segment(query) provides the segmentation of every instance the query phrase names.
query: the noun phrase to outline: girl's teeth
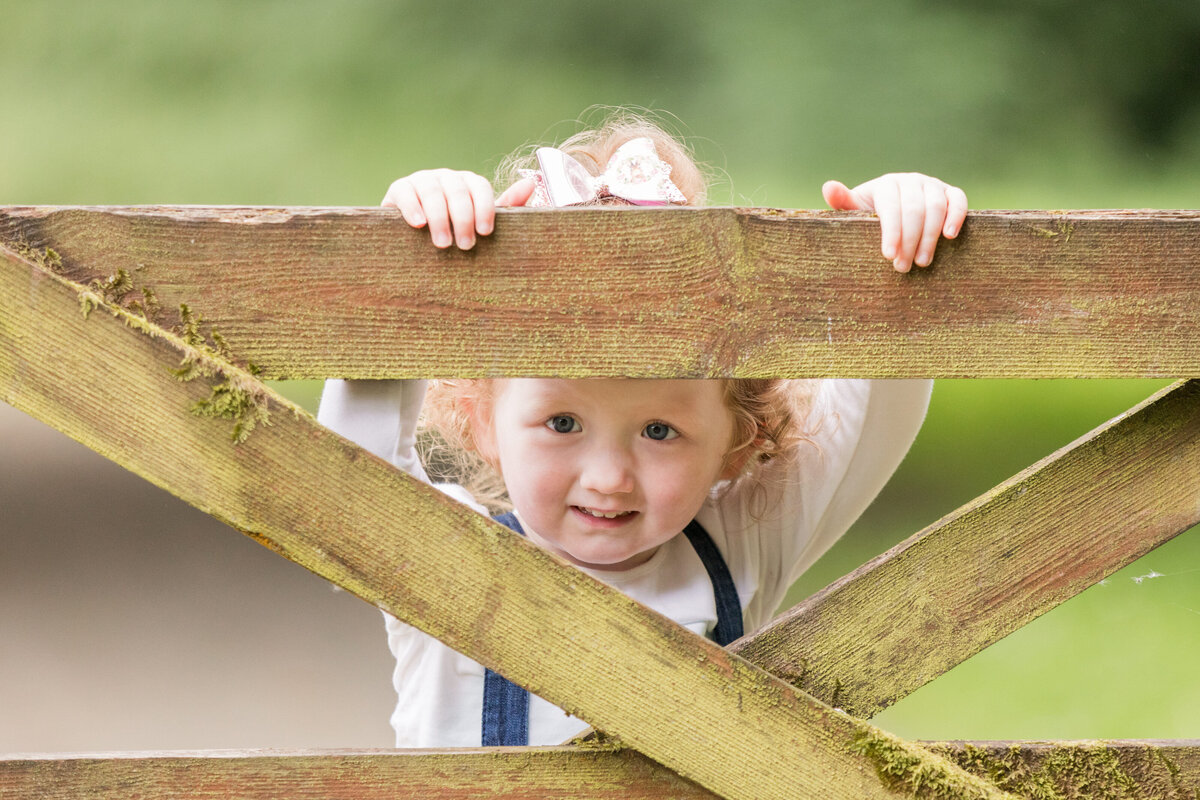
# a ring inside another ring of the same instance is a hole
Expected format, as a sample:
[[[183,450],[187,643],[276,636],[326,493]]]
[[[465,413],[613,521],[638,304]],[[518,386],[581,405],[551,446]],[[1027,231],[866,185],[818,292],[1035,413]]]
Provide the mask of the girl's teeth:
[[[610,513],[600,512],[590,509],[581,507],[581,510],[594,517],[610,519],[629,514],[630,512],[626,511],[620,512],[612,512]]]

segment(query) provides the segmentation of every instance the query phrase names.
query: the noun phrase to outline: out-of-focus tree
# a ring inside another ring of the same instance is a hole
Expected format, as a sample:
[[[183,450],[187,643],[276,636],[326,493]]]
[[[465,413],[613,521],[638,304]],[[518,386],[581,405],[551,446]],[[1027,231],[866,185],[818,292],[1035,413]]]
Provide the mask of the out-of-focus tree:
[[[1091,105],[1136,147],[1166,149],[1174,144],[1185,122],[1200,112],[1200,3],[1184,0],[1091,0],[1085,4],[1066,0],[975,0],[957,6],[958,12],[975,15],[986,29],[1008,38],[1010,58],[1036,67],[1013,71],[1026,77],[1022,92],[1030,115],[1036,116],[1065,107]]]

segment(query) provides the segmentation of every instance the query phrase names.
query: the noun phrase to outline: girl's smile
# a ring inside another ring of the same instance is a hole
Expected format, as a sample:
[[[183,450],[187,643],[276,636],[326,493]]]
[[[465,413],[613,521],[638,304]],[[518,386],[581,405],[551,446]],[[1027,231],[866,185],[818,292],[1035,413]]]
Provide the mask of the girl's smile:
[[[697,513],[714,484],[723,477],[733,433],[732,415],[724,403],[722,386],[719,381],[602,379],[598,380],[516,379],[497,382],[488,413],[481,414],[486,454],[498,463],[513,503],[531,540],[579,565],[608,570],[626,570],[648,560],[658,547],[682,531]]]
[[[622,521],[628,520],[631,516],[637,513],[636,511],[603,511],[598,509],[586,508],[576,506],[572,509],[595,520],[603,520],[607,522]]]

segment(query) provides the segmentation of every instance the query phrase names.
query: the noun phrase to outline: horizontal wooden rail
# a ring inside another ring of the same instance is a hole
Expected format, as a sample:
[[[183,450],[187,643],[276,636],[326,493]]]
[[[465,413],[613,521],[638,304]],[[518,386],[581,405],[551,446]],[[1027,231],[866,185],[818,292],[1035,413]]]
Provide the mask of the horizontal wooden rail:
[[[958,240],[941,243],[934,268],[897,275],[879,255],[878,223],[865,214],[727,208],[510,210],[499,214],[495,233],[469,252],[434,250],[425,232],[409,229],[394,211],[373,209],[142,207],[0,207],[0,240],[20,252],[33,253],[81,284],[110,282],[124,272],[130,287],[117,302],[157,305],[165,326],[179,325],[178,306],[184,302],[215,325],[240,359],[255,363],[271,378],[523,375],[681,377],[1200,377],[1200,279],[1200,212],[979,212],[971,214]]]
[[[319,797],[323,800],[395,800],[401,798],[444,800],[498,796],[544,800],[709,800],[715,796],[629,749],[559,747],[432,751],[231,751],[96,754],[37,754],[0,757],[0,800],[136,800],[149,797],[158,800],[274,800],[285,797]],[[1200,741],[987,742],[927,743],[927,747],[1021,797],[1193,800],[1200,791]],[[939,797],[934,784],[920,797]]]
[[[284,798],[318,798],[322,800],[398,800],[403,797],[436,800],[499,797],[534,800],[713,800],[717,797],[632,750],[561,747],[430,751],[217,751],[190,753],[132,753],[85,755],[54,754],[0,757],[0,800],[230,800],[280,800]]]
[[[949,758],[975,774],[995,782],[1002,788],[1022,797],[1035,798],[1078,798],[1082,800],[1194,800],[1200,796],[1200,740],[1092,740],[1075,742],[1024,742],[998,741],[925,743],[927,747]]]
[[[1189,381],[1167,389],[1036,464],[794,607],[769,627],[730,646],[734,652],[854,715],[866,718],[1200,521],[1200,381]]]
[[[185,341],[102,301],[97,294],[17,255],[0,253],[0,397],[356,595],[429,633],[717,794],[730,798],[884,798],[891,794],[874,772],[875,756],[861,747],[883,735],[669,621],[327,430],[222,357],[191,329]],[[936,775],[965,797],[1001,797],[993,787],[913,745],[896,743],[922,775]],[[193,410],[250,409],[260,424],[239,447],[230,443],[225,419],[196,419]]]

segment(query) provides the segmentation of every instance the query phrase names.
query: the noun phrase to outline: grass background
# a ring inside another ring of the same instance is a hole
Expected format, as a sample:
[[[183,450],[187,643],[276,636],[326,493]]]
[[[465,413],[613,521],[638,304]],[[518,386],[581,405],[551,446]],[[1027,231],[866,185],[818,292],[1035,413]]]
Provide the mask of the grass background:
[[[419,168],[444,165],[489,172],[506,152],[528,142],[564,138],[592,105],[629,105],[663,110],[716,176],[713,203],[818,207],[823,179],[857,182],[888,170],[921,170],[966,187],[974,208],[1198,207],[1195,176],[1200,169],[1200,6],[1163,1],[1142,5],[1096,0],[1078,21],[1072,3],[962,2],[951,7],[917,0],[759,3],[409,2],[50,2],[9,4],[1,31],[0,204],[130,204],[137,203],[374,205],[392,179]],[[1200,737],[1200,685],[1190,671],[1200,655],[1200,537],[1188,532],[883,713],[876,721],[901,735],[925,738]],[[900,473],[864,519],[792,592],[800,598],[1153,392],[1163,381],[939,381],[926,427]],[[282,389],[312,407],[312,384],[288,384]]]

